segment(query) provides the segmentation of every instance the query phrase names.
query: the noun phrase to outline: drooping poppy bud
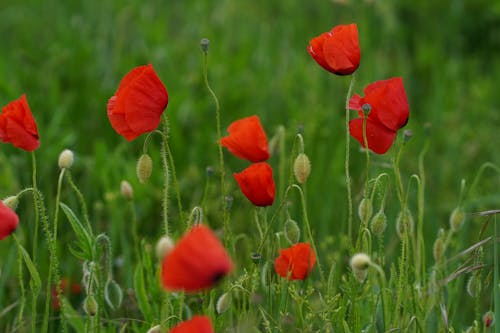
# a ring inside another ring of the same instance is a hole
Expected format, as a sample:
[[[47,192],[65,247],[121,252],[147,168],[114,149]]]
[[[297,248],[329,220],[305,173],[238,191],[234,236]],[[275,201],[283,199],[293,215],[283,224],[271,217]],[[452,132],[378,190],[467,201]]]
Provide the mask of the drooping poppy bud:
[[[280,256],[275,261],[275,269],[276,273],[283,277],[292,280],[304,280],[313,269],[316,259],[315,254],[309,243],[298,243],[288,248],[280,250]]]
[[[20,98],[11,102],[2,108],[2,113],[0,113],[0,140],[5,143],[9,143],[18,148],[28,151],[35,151],[40,145],[38,132],[36,123],[32,114],[25,95],[23,94]]]
[[[359,44],[357,24],[352,24],[335,26],[328,32],[326,32],[312,39],[307,49],[309,53],[318,64],[329,72],[339,75],[348,75],[354,73],[359,66],[361,53]]]
[[[8,207],[0,200],[0,240],[1,240],[9,236],[13,232],[15,231],[18,225],[19,220],[17,215],[12,209]]]
[[[164,288],[171,291],[178,291],[195,292],[210,288],[231,271],[234,266],[228,254],[221,243],[212,231],[206,226],[200,224],[193,227],[180,239],[176,245],[162,260],[161,277],[161,281]]]
[[[74,160],[74,152],[68,149],[64,149],[60,154],[58,160],[58,164],[59,168],[64,169],[69,169],[72,167]]]
[[[237,120],[230,124],[227,130],[229,135],[220,139],[220,144],[228,149],[231,153],[240,158],[248,160],[252,162],[262,162],[270,158],[267,136],[257,115],[252,116]]]
[[[109,100],[107,106],[107,114],[112,126],[118,134],[122,135],[129,141],[131,141],[140,135],[155,130],[159,125],[161,116],[168,103],[168,94],[166,89],[154,70],[152,64],[139,66],[131,70],[121,81],[117,91]]]
[[[239,173],[234,173],[234,177],[244,195],[256,206],[269,206],[273,204],[276,192],[275,185],[273,178],[272,169],[269,164],[263,162],[253,164],[241,172]]]
[[[146,183],[152,173],[152,160],[150,156],[146,153],[140,156],[136,165],[136,173],[140,183]]]
[[[300,184],[304,184],[307,180],[310,174],[311,170],[311,164],[309,159],[307,155],[303,153],[299,153],[294,162],[293,170],[296,179]]]
[[[214,331],[209,317],[202,315],[196,315],[189,320],[181,322],[170,330],[169,333],[194,333],[192,332],[201,333],[214,333]]]
[[[349,104],[350,109],[357,110],[359,114],[359,118],[351,120],[349,124],[350,134],[365,148],[363,133],[363,121],[365,116],[363,110],[363,105],[369,105],[370,111],[366,120],[366,135],[368,144],[368,148],[378,154],[384,154],[391,146],[396,136],[396,132],[408,123],[409,107],[407,98],[402,79],[403,78],[397,77],[375,82],[367,86],[364,90],[365,96],[362,97],[356,94],[350,99]]]
[[[371,259],[370,258],[367,254],[363,253],[358,253],[354,255],[353,255],[350,261],[350,265],[354,276],[356,280],[360,283],[363,283],[366,278],[368,273],[368,269],[371,263]]]

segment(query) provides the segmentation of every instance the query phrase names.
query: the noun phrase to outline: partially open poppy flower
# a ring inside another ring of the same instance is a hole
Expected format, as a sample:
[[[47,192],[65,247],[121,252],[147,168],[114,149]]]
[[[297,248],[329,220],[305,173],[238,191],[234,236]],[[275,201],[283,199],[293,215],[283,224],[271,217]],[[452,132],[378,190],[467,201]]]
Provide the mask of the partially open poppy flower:
[[[248,160],[252,162],[259,162],[267,160],[270,156],[268,146],[267,136],[257,115],[252,116],[234,121],[228,128],[229,136],[221,138],[220,143],[227,148],[231,153],[240,158]]]
[[[356,94],[349,100],[349,108],[359,111],[359,118],[351,120],[349,124],[350,130],[350,134],[364,146],[363,131],[363,118],[364,120],[363,105],[370,110],[367,117],[366,132],[368,148],[378,154],[384,154],[391,146],[396,136],[396,132],[401,128],[405,126],[408,121],[409,113],[409,107],[407,97],[401,76],[375,82],[367,86],[364,90],[365,96],[362,97]]]
[[[251,165],[239,173],[234,173],[234,177],[244,195],[256,206],[269,206],[273,204],[276,191],[271,166],[265,162],[259,162]]]
[[[339,75],[348,75],[353,73],[359,67],[360,59],[360,50],[357,25],[353,24],[335,26],[328,32],[326,32],[312,39],[307,49],[309,53],[317,63],[329,72]]]
[[[28,151],[35,151],[40,145],[37,127],[36,123],[30,109],[25,95],[23,94],[20,98],[11,102],[2,108],[2,112],[0,115],[0,139],[5,143],[10,143],[16,147]]]
[[[228,254],[221,243],[212,231],[207,227],[203,225],[196,225],[189,230],[179,241],[176,245],[162,260],[161,281],[164,288],[171,291],[178,291],[195,292],[210,288],[231,271],[234,266]]]
[[[129,142],[140,135],[155,130],[158,126],[160,122],[162,114],[168,103],[168,94],[166,89],[154,70],[152,65],[148,64],[134,68],[122,79],[115,95],[110,98],[107,105],[107,114],[112,126],[118,134],[123,135]]]
[[[18,225],[19,220],[17,215],[12,209],[8,207],[0,200],[0,240],[1,240],[7,237],[15,231]]]
[[[275,261],[275,267],[276,273],[285,278],[292,280],[304,280],[312,270],[316,260],[315,254],[309,243],[298,243],[288,248],[280,250],[280,256]]]
[[[209,317],[201,315],[196,315],[189,320],[181,322],[170,330],[169,333],[213,333],[214,331]]]

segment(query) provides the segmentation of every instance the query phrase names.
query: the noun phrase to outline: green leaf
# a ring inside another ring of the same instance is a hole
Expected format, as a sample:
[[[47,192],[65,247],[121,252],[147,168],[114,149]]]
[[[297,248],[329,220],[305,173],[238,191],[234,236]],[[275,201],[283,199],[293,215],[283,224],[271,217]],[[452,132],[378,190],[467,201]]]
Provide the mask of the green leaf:
[[[67,300],[68,299],[64,299],[65,309],[65,315],[68,323],[73,327],[75,332],[84,332],[85,330],[85,324],[81,314],[76,311]]]
[[[134,274],[134,287],[138,304],[141,311],[144,316],[146,321],[151,322],[153,321],[153,316],[151,306],[149,302],[146,290],[144,279],[143,270],[140,262],[136,267]]]
[[[18,243],[18,248],[22,255],[25,263],[30,273],[31,280],[33,284],[34,289],[38,291],[41,289],[41,285],[42,285],[41,281],[40,276],[35,266],[28,253],[24,248],[23,246]]]
[[[89,256],[83,259],[91,260],[92,248],[93,241],[91,236],[85,228],[81,222],[76,216],[72,210],[68,206],[61,202],[60,205],[77,237],[78,245],[82,251],[80,253]]]

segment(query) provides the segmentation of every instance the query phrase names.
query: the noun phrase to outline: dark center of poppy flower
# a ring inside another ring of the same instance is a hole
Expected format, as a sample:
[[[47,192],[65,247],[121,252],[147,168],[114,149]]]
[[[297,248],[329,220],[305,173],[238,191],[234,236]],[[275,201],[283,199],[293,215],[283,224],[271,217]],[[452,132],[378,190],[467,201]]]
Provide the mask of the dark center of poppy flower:
[[[224,271],[220,271],[213,274],[215,275],[212,276],[212,280],[213,284],[215,284],[221,280],[226,274],[228,272]]]
[[[368,115],[370,113],[371,109],[371,105],[367,103],[366,103],[362,105],[362,110],[365,115]]]

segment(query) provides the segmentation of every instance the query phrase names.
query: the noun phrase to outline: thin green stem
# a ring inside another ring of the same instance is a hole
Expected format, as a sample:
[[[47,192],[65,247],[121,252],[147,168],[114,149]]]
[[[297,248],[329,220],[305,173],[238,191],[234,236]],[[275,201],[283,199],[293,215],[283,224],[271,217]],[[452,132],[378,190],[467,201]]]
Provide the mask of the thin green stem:
[[[418,273],[421,274],[422,285],[426,285],[426,266],[425,245],[425,241],[423,231],[425,200],[425,186],[426,180],[424,164],[424,159],[429,147],[430,141],[426,140],[423,148],[419,155],[418,162],[418,168],[419,172],[420,184],[418,191],[418,199],[417,232],[418,254],[420,259],[421,265],[421,272]]]
[[[70,170],[67,170],[66,174],[66,178],[77,197],[79,201],[84,219],[84,220],[86,224],[87,230],[90,234],[91,235],[93,235],[92,227],[90,223],[88,211],[83,194],[81,192],[74,182],[71,174]]]
[[[353,241],[352,236],[353,212],[353,208],[351,186],[351,180],[349,168],[350,162],[350,134],[349,127],[350,115],[349,100],[351,95],[355,80],[355,75],[353,74],[351,78],[346,98],[345,109],[345,121],[346,135],[345,164],[345,175],[347,191],[348,211],[348,218],[347,222],[348,230],[348,237],[351,243]]]
[[[26,293],[24,284],[23,271],[23,258],[20,247],[22,246],[20,244],[14,234],[15,241],[18,248],[18,253],[17,257],[18,261],[18,274],[19,284],[21,292],[21,298],[19,312],[18,317],[18,321],[19,331],[23,332],[23,326],[24,326],[23,322],[24,310],[26,302]],[[34,319],[33,317],[33,321],[35,321]]]
[[[33,195],[33,201],[35,209],[35,223],[33,233],[33,247],[32,252],[33,261],[36,265],[37,261],[38,234],[39,222],[40,220],[39,211],[37,208],[39,204],[37,195]],[[35,153],[33,150],[31,154],[32,160],[32,186],[34,191],[37,192],[37,173],[36,158]]]
[[[169,167],[167,157],[167,137],[166,135],[168,127],[166,117],[164,117],[163,126],[163,130],[164,132],[162,136],[161,153],[162,163],[164,170],[164,185],[162,199],[162,212],[163,218],[164,232],[165,236],[169,237],[169,232],[168,209],[168,203],[169,181]]]

